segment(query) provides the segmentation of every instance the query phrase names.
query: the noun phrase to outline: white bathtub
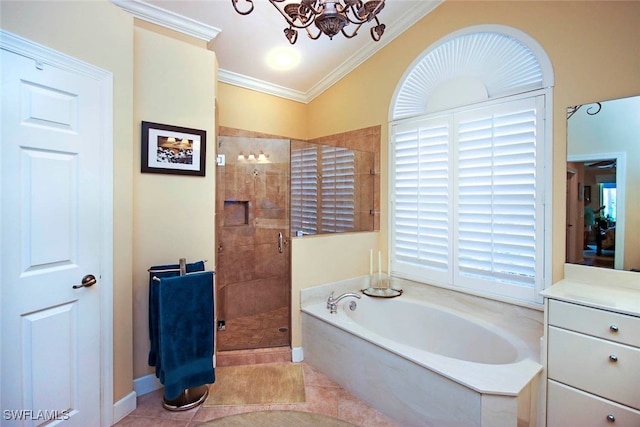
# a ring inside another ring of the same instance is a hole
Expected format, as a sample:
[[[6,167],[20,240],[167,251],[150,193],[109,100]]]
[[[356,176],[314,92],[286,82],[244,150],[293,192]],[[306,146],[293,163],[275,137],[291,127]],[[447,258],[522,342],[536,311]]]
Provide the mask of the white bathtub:
[[[338,313],[330,314],[326,306],[326,298],[334,289],[336,296],[348,290],[357,291],[360,287],[357,280],[315,288],[302,295],[302,325],[304,360],[380,411],[404,426],[502,426],[535,425],[535,412],[537,378],[542,368],[539,362],[539,340],[542,335],[542,317],[525,311],[524,319],[517,308],[514,312],[516,319],[510,320],[504,311],[514,310],[498,303],[414,284],[407,281],[396,281],[396,286],[402,286],[405,294],[394,299],[374,298],[363,295],[361,299],[349,298],[338,302]],[[518,334],[517,322],[524,325],[522,334]],[[351,311],[348,304],[356,301],[356,309]]]

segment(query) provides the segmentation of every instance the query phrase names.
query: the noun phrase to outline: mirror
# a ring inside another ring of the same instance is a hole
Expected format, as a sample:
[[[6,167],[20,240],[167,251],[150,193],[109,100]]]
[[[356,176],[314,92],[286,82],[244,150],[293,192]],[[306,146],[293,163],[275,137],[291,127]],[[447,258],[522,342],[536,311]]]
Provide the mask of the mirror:
[[[640,269],[640,234],[640,158],[640,96],[630,97],[567,107],[567,188],[566,263],[627,270]]]

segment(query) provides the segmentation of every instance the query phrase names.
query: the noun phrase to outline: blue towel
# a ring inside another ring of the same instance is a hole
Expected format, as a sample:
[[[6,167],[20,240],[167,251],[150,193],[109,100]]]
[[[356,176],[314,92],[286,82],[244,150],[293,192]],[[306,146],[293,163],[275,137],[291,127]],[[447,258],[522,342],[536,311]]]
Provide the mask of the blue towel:
[[[162,278],[179,276],[179,264],[173,264],[171,265],[162,265],[154,266],[149,269],[149,327],[150,349],[148,357],[148,365],[156,367],[156,377],[161,368],[158,364],[158,360],[157,356],[158,352],[158,298],[157,293],[159,282],[154,280],[153,277]],[[186,273],[201,271],[205,271],[205,265],[203,261],[186,264]],[[174,271],[163,271],[165,270],[176,270]]]
[[[167,400],[176,399],[186,389],[212,383],[216,380],[213,365],[214,336],[213,285],[214,272],[199,272],[176,277],[162,278],[158,287],[158,356],[161,366],[159,380],[165,385],[164,396]]]
[[[157,345],[158,327],[158,302],[157,291],[159,282],[152,279],[154,276],[159,278],[179,276],[179,264],[174,264],[170,265],[162,265],[154,266],[149,269],[149,326],[150,348],[148,359],[149,366],[156,366],[156,377],[159,369],[157,357],[158,351]],[[201,271],[205,269],[204,260],[199,262],[191,263],[186,265],[186,273]],[[175,270],[173,271],[162,271],[164,270]]]

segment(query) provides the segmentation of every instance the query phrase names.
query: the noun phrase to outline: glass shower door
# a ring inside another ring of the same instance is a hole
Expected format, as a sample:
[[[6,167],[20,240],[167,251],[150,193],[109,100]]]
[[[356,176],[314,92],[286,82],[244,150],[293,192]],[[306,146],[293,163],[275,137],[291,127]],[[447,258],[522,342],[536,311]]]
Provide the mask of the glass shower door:
[[[230,350],[285,346],[290,346],[290,306],[289,199],[290,141],[285,139],[274,139],[219,136],[218,154],[225,154],[225,165],[217,167],[216,196],[217,269],[216,274],[216,311],[218,322],[218,350]]]

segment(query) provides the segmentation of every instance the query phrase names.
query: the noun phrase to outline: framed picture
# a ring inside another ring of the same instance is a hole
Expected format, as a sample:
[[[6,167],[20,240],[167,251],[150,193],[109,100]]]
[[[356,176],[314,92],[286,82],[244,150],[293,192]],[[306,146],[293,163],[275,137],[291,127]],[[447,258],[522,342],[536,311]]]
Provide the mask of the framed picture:
[[[206,154],[206,131],[142,121],[141,130],[141,173],[156,173],[201,176],[205,176]]]

